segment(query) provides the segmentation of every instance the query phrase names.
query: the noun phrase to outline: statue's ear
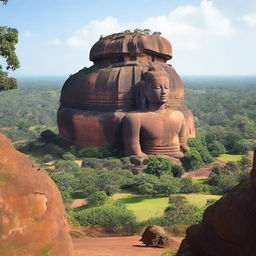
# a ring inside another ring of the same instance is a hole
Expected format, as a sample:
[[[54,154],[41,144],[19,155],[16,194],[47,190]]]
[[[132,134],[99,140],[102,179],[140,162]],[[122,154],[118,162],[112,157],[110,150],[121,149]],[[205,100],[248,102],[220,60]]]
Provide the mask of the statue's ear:
[[[146,85],[145,81],[141,80],[143,81],[138,82],[135,86],[136,105],[136,108],[140,110],[145,110],[147,108],[146,103]]]

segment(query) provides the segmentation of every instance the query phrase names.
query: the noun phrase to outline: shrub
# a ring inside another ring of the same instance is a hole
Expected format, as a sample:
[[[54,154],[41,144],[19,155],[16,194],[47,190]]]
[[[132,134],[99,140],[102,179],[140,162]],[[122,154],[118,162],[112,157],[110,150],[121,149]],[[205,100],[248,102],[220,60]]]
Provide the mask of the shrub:
[[[108,198],[105,192],[103,191],[96,191],[90,195],[88,202],[89,205],[100,206],[100,205],[104,205]]]
[[[84,158],[82,161],[82,167],[97,169],[99,169],[103,168],[103,163],[101,159],[93,158]]]
[[[225,148],[223,144],[217,141],[213,141],[213,142],[207,145],[207,147],[210,153],[213,157],[217,157],[221,154],[224,154],[225,152]]]
[[[143,163],[147,165],[147,166],[144,170],[145,173],[151,174],[159,177],[160,176],[163,174],[167,174],[172,175],[175,177],[180,177],[184,172],[184,171],[183,167],[173,164],[170,160],[156,156],[150,156],[143,161]]]
[[[56,173],[51,173],[51,178],[54,180],[58,187],[62,195],[62,196],[64,203],[70,203],[71,201],[71,193],[76,190],[78,185],[78,181],[74,176],[73,174],[64,172],[54,172]]]
[[[199,152],[200,155],[204,163],[209,163],[213,161],[213,160],[206,146],[203,144],[202,139],[198,138],[189,138],[188,143],[188,145],[192,148],[190,149],[194,149]]]
[[[186,225],[199,223],[201,221],[203,212],[202,211],[202,210],[195,206],[189,204],[185,197],[179,196],[172,197],[169,198],[169,205],[165,210],[164,214],[164,218],[168,219],[168,220],[170,224],[186,224]]]
[[[199,168],[203,165],[203,161],[198,151],[194,149],[192,149],[188,151],[182,159],[181,157],[181,161],[182,163],[184,168],[189,171],[190,170],[194,170]]]
[[[103,162],[103,166],[108,169],[111,170],[113,170],[118,169],[122,167],[122,163],[120,159],[104,159]]]
[[[79,212],[75,213],[75,218],[80,224],[81,225],[85,226],[94,225],[99,225],[104,226],[109,228],[110,230],[115,231],[122,229],[127,230],[131,230],[135,229],[136,225],[136,218],[133,212],[122,207],[102,206],[98,207],[96,207],[83,210]]]
[[[157,192],[157,188],[159,184],[159,180],[156,176],[148,174],[142,173],[144,174],[140,174],[132,176],[130,179],[128,179],[125,185],[126,188],[129,188],[136,192],[140,194],[156,194]]]
[[[157,187],[157,191],[158,193],[167,195],[179,193],[181,189],[181,187],[179,179],[175,178],[170,175],[162,175],[159,180],[159,185]]]
[[[180,193],[186,193],[184,194],[192,193],[194,188],[192,180],[192,178],[183,178],[181,179],[180,180]]]
[[[80,168],[79,167],[74,161],[68,160],[59,160],[55,162],[55,170],[60,171],[69,172],[73,172],[73,173],[77,172]]]
[[[43,157],[43,159],[42,159],[44,163],[46,163],[54,160],[53,156],[49,154],[45,154]]]
[[[41,135],[41,140],[47,142],[51,141],[52,140],[57,138],[57,135],[55,133],[48,129],[49,130],[43,130],[45,131],[41,132],[40,137]]]
[[[64,154],[63,154],[62,158],[65,160],[72,160],[72,161],[76,160],[76,156],[73,154],[69,152],[68,152]]]

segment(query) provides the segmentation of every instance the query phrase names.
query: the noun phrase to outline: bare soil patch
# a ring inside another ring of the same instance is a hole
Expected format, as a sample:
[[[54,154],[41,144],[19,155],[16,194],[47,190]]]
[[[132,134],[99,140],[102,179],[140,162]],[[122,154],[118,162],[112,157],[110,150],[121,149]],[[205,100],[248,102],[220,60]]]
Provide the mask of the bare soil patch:
[[[73,239],[74,248],[76,253],[75,256],[89,256],[87,255],[94,256],[160,256],[166,251],[172,249],[176,249],[180,246],[181,238],[169,238],[170,244],[168,248],[157,248],[147,247],[143,246],[142,242],[139,241],[141,237],[139,236],[129,236],[127,237],[110,237],[94,238],[88,237],[80,239]]]
[[[194,171],[187,172],[182,175],[182,178],[189,178],[187,177],[194,178],[208,178],[211,172],[213,166],[215,165],[226,166],[227,162],[221,160],[215,159],[214,162],[205,165],[201,167],[201,168]]]

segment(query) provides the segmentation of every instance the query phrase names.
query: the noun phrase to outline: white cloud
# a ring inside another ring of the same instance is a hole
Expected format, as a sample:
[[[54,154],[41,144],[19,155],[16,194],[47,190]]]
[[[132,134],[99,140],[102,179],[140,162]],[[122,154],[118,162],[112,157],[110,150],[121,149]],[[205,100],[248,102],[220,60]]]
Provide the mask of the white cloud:
[[[244,21],[247,26],[248,24],[248,26],[253,28],[256,27],[256,13],[252,13],[254,14],[249,14],[242,16],[242,20]]]
[[[67,45],[73,48],[86,48],[90,46],[100,38],[98,37],[102,34],[106,35],[117,32],[121,31],[124,25],[120,24],[117,19],[114,18],[109,16],[102,20],[101,21],[97,20],[92,21],[83,27],[75,31],[66,41]]]
[[[143,22],[143,27],[147,27],[152,30],[161,31],[164,36],[171,40],[175,47],[182,48],[200,48],[205,41],[204,38],[214,37],[218,37],[229,36],[233,34],[235,30],[231,25],[230,20],[221,13],[221,11],[214,7],[212,2],[207,0],[203,0],[198,7],[190,6],[183,6],[179,7],[172,11],[166,16],[151,17]]]
[[[95,20],[91,21],[75,31],[68,37],[62,41],[55,39],[51,41],[54,45],[62,44],[58,49],[59,53],[65,52],[65,54],[60,54],[64,63],[69,63],[64,67],[71,72],[75,72],[82,67],[91,65],[88,57],[90,49],[94,43],[98,40],[101,34],[105,36],[114,33],[129,29],[141,28],[142,29],[149,28],[152,32],[159,31],[172,43],[174,50],[174,58],[170,61],[177,69],[179,73],[194,74],[237,74],[249,72],[248,66],[254,59],[255,53],[251,52],[249,56],[253,60],[248,60],[248,54],[245,61],[244,54],[239,55],[237,49],[244,48],[247,42],[244,38],[243,31],[233,27],[231,20],[218,8],[213,3],[215,2],[208,0],[202,0],[200,4],[181,6],[172,10],[166,15],[149,17],[139,22],[135,21],[132,23],[121,22],[115,18],[110,16],[100,20]],[[239,61],[234,61],[234,54]],[[53,51],[55,55],[56,50],[54,47]],[[68,47],[73,49],[66,49]],[[240,24],[234,23],[239,26]]]
[[[51,43],[49,44],[56,45],[56,46],[62,44],[62,41],[60,39],[56,38],[48,42]]]
[[[128,29],[137,28],[148,28],[154,31],[161,31],[163,35],[169,39],[175,46],[177,48],[181,48],[193,49],[202,47],[206,37],[219,37],[232,35],[235,30],[232,28],[230,20],[218,9],[214,6],[212,1],[207,0],[203,0],[198,7],[189,5],[179,7],[172,11],[167,16],[160,16],[150,17],[140,23],[128,24],[122,23],[112,17],[107,17],[102,20],[93,20],[83,27],[75,31],[66,41],[67,45],[70,47],[80,49],[85,49],[90,47],[98,40],[100,35],[102,34],[106,35]]]

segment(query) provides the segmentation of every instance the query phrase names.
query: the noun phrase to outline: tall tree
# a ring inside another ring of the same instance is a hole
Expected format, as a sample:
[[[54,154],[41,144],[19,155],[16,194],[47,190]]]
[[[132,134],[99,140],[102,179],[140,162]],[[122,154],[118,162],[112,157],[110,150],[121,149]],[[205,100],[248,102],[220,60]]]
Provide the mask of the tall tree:
[[[17,29],[12,28],[5,26],[0,26],[0,57],[2,57],[6,60],[7,66],[6,65],[6,70],[12,69],[13,70],[17,69],[20,66],[18,58],[15,52],[16,48],[15,47],[18,42],[18,33]],[[8,77],[8,73],[3,71],[3,68],[0,64],[0,91],[13,89],[17,88],[17,82],[15,78],[10,78]],[[3,4],[7,4],[8,0],[0,0]]]

